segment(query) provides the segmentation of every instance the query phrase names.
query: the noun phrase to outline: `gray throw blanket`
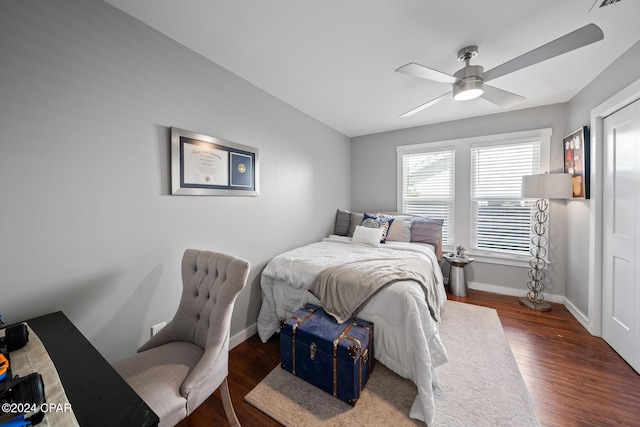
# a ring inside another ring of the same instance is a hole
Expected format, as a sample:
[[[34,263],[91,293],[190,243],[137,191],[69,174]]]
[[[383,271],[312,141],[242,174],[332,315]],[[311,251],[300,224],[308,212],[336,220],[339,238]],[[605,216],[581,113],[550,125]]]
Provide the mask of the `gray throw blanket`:
[[[398,281],[415,281],[423,287],[431,316],[440,323],[440,309],[443,303],[438,299],[438,294],[432,287],[438,285],[432,267],[428,262],[419,258],[411,258],[393,259],[383,258],[358,261],[328,268],[320,272],[308,290],[319,299],[324,310],[336,319],[339,324],[349,320],[365,302],[382,288]]]

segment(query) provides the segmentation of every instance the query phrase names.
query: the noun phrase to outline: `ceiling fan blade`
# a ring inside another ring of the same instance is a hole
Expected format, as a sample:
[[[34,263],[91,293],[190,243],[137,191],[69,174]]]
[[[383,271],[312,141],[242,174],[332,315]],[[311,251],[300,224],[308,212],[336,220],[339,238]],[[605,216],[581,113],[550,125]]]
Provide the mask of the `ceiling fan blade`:
[[[452,84],[456,82],[458,79],[450,75],[444,73],[424,66],[413,62],[400,67],[394,71],[407,74],[412,76],[439,82]]]
[[[484,81],[486,82],[521,69],[582,47],[603,39],[604,35],[601,29],[596,24],[589,24],[583,27],[533,50],[507,62],[492,69],[484,73]]]
[[[426,103],[419,106],[399,116],[401,118],[403,118],[408,117],[417,113],[435,104],[441,100],[443,98],[448,95],[452,93],[451,91],[431,100]]]
[[[508,108],[524,100],[525,98],[519,95],[500,89],[485,84],[484,87],[485,92],[482,96],[484,99],[500,107],[504,108]]]

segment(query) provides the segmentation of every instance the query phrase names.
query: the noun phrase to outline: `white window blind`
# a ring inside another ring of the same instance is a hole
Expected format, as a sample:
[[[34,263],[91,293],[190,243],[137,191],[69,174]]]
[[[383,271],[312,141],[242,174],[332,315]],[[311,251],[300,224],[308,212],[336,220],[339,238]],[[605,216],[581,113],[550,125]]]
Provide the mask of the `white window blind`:
[[[443,228],[443,245],[452,245],[454,241],[453,231],[454,227],[454,149],[408,154],[402,156],[403,181],[402,186],[402,212],[428,217],[444,219]]]
[[[529,255],[531,215],[531,202],[521,199],[521,176],[538,173],[540,166],[540,141],[471,147],[471,249],[525,255]]]

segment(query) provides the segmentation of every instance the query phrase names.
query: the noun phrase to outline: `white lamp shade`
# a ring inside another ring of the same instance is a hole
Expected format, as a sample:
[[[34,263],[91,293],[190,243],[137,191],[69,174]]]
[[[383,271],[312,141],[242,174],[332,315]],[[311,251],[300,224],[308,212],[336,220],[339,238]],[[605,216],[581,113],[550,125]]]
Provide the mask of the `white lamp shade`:
[[[527,175],[522,177],[521,195],[523,198],[542,199],[568,199],[572,198],[572,175],[563,173],[561,174],[551,174],[547,173],[543,174]]]

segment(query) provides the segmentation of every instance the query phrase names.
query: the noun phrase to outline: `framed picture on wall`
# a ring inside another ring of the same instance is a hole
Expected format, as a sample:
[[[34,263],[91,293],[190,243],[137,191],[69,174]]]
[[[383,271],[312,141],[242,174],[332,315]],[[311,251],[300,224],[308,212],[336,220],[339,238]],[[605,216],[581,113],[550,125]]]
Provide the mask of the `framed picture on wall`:
[[[590,176],[589,167],[590,163],[589,158],[590,149],[589,148],[589,128],[585,126],[563,138],[564,154],[564,172],[572,175],[572,186],[573,198],[578,198],[589,199],[590,195],[589,176]]]
[[[258,180],[259,150],[255,148],[173,127],[171,127],[171,166],[172,194],[179,195],[259,196]]]

